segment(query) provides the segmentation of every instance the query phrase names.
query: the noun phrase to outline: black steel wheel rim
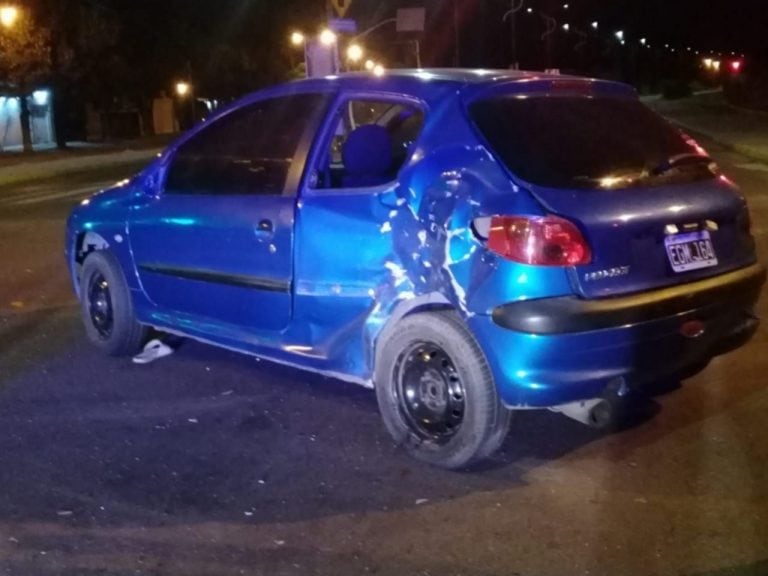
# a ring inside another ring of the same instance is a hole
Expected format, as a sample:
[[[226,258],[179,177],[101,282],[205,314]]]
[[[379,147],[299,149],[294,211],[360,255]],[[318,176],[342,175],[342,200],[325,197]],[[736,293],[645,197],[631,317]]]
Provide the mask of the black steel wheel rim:
[[[459,430],[463,421],[465,412],[465,393],[464,384],[450,356],[440,347],[435,344],[426,342],[418,342],[409,347],[399,356],[395,371],[396,395],[399,409],[410,429],[422,438],[444,443],[451,439]]]
[[[110,337],[112,333],[114,322],[114,318],[110,288],[109,284],[104,275],[99,272],[95,272],[89,279],[87,295],[88,310],[91,323],[101,338],[106,339]]]

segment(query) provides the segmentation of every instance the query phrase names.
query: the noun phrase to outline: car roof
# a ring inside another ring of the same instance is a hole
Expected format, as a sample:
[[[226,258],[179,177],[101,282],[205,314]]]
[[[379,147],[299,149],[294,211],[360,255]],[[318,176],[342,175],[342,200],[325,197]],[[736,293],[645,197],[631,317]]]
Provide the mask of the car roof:
[[[394,92],[412,95],[425,100],[429,100],[442,94],[446,91],[462,91],[465,95],[482,93],[487,90],[502,85],[507,89],[518,92],[533,91],[543,93],[549,92],[555,85],[578,84],[599,87],[601,92],[619,96],[636,97],[636,91],[631,86],[615,82],[568,75],[552,74],[543,72],[496,69],[431,68],[427,69],[390,69],[379,75],[368,72],[356,72],[299,80],[277,87],[281,92],[325,91],[342,89],[352,91]]]
[[[216,112],[209,120],[215,120],[242,106],[265,98],[312,92],[324,92],[329,93],[341,91],[375,94],[385,93],[410,96],[428,103],[437,101],[448,93],[459,94],[468,101],[487,95],[511,92],[522,94],[549,94],[556,91],[562,94],[574,88],[577,93],[587,86],[592,93],[607,96],[637,98],[637,93],[634,88],[626,84],[577,76],[505,69],[426,68],[422,69],[389,69],[379,76],[370,72],[355,72],[319,77],[306,78],[272,86],[246,95]],[[557,88],[566,88],[565,92]]]
[[[426,69],[389,69],[379,76],[370,72],[353,72],[299,80],[291,83],[312,89],[331,86],[352,89],[363,89],[367,87],[374,90],[389,89],[399,86],[409,86],[416,89],[428,90],[438,88],[446,88],[459,89],[469,85],[492,84],[501,82],[529,81],[535,79],[558,79],[564,76],[544,73],[511,70],[472,69],[453,68],[430,68]]]

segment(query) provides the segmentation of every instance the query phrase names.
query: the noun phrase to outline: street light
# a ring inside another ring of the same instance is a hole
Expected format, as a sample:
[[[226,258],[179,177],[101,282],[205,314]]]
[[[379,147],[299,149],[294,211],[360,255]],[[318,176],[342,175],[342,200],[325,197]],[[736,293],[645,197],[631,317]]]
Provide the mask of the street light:
[[[353,43],[348,46],[346,53],[348,60],[355,63],[359,62],[363,59],[364,52],[363,48],[359,44]]]
[[[336,34],[329,29],[324,29],[320,34],[319,39],[321,43],[325,46],[330,46],[336,43],[337,39]]]
[[[371,71],[375,68],[376,64],[373,60],[367,59],[364,65],[364,66],[366,70]]]
[[[300,46],[304,44],[306,39],[304,35],[300,32],[296,31],[291,34],[291,43],[295,46]]]
[[[175,89],[178,96],[183,98],[189,95],[191,91],[191,85],[187,82],[182,81],[176,83]]]
[[[13,27],[18,19],[19,15],[19,10],[14,6],[7,5],[0,7],[0,23],[3,27],[8,28]]]

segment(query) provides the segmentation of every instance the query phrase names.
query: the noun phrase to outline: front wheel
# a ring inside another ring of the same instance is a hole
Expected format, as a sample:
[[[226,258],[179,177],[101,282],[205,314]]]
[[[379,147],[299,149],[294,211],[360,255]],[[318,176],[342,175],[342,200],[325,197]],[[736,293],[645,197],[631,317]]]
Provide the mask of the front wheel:
[[[87,256],[83,264],[80,277],[80,290],[81,314],[88,339],[105,353],[114,356],[130,355],[139,351],[146,338],[148,329],[137,322],[135,318],[130,293],[121,268],[116,258],[109,252],[104,250],[94,252]]]
[[[378,404],[385,424],[392,437],[417,459],[448,469],[462,468],[490,455],[502,444],[509,428],[511,412],[501,405],[491,373],[482,350],[458,316],[454,313],[441,311],[417,314],[404,318],[379,346],[376,363],[375,381]]]

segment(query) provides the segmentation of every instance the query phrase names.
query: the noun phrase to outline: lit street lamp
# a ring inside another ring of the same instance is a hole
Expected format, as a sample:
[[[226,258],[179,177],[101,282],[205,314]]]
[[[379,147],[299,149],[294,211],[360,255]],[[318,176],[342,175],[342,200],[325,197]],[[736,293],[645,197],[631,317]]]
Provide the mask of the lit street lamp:
[[[191,91],[191,85],[187,82],[182,81],[176,83],[175,89],[178,96],[183,98],[189,95]]]
[[[319,39],[321,43],[325,46],[331,46],[337,42],[337,38],[336,34],[329,29],[324,29],[320,34]]]
[[[295,46],[300,46],[304,44],[306,40],[305,35],[300,32],[296,31],[291,34],[291,43]]]
[[[175,85],[175,92],[180,101],[179,104],[179,123],[182,130],[192,127],[195,123],[195,99],[193,96],[193,86],[191,82],[187,81],[178,81]]]
[[[347,58],[350,62],[357,63],[361,61],[364,55],[364,50],[359,44],[353,43],[348,46],[346,52]]]
[[[19,13],[18,9],[14,6],[7,5],[0,7],[0,24],[5,28],[9,28],[13,27],[19,17]]]

